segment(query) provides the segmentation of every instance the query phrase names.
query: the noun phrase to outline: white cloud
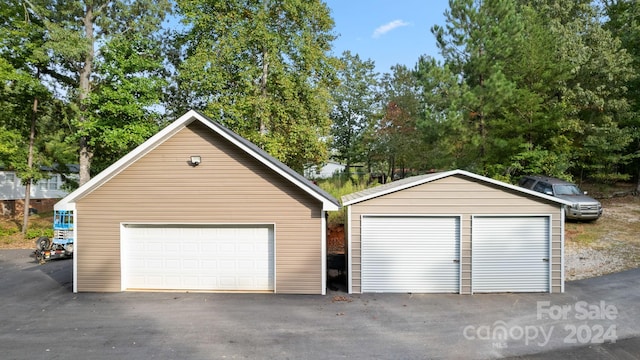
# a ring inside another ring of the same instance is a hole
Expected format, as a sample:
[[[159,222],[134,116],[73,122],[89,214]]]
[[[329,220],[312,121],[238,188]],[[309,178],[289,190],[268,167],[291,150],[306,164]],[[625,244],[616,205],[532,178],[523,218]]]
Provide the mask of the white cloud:
[[[394,29],[401,27],[410,25],[410,24],[402,20],[398,19],[390,22],[377,28],[373,33],[372,36],[374,38],[378,38],[383,35]]]

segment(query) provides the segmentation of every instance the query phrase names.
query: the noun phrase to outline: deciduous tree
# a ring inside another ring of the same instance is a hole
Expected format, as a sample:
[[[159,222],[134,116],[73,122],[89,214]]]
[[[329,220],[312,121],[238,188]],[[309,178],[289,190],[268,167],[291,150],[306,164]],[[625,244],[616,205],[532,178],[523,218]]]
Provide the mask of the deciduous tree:
[[[366,151],[363,137],[365,132],[373,121],[379,98],[379,86],[374,62],[370,60],[361,60],[359,56],[348,51],[341,56],[342,66],[338,72],[339,85],[332,90],[333,108],[331,115],[332,122],[331,133],[333,137],[332,145],[335,152],[334,157],[346,164],[346,175],[350,176],[351,165],[364,160]]]
[[[415,72],[403,65],[396,65],[391,67],[391,73],[384,74],[381,82],[382,106],[383,104],[382,115],[377,125],[378,145],[386,159],[388,170],[388,176],[393,177],[397,175],[402,178],[406,176],[408,171],[412,172],[424,170],[429,161],[423,145],[422,137],[417,128],[417,124],[423,113],[421,98],[421,92]],[[396,169],[399,173],[395,174]]]
[[[73,126],[79,148],[80,184],[86,183],[91,177],[91,162],[95,155],[100,159],[104,155],[96,152],[97,144],[104,144],[110,135],[108,129],[122,128],[123,122],[130,126],[128,133],[138,129],[138,123],[146,123],[153,120],[154,105],[160,105],[161,93],[156,86],[135,86],[144,83],[146,78],[152,83],[158,83],[158,72],[163,60],[158,53],[160,38],[159,30],[164,17],[170,10],[169,0],[60,0],[56,1],[30,0],[23,3],[27,17],[38,21],[42,26],[40,52],[46,54],[50,61],[44,64],[41,70],[43,77],[50,81],[52,87],[60,90],[59,95],[76,109]],[[138,117],[131,117],[132,112],[120,113],[125,108],[114,106],[114,93],[126,98],[125,92],[129,92],[128,108],[137,107]],[[119,53],[119,60],[103,58],[102,49],[111,54]],[[138,142],[150,132],[143,130],[134,136]],[[105,154],[105,163],[113,159],[113,154]],[[111,86],[114,91],[107,93],[106,86]],[[106,124],[116,119],[110,126]],[[96,108],[96,104],[100,104],[101,108]],[[95,124],[98,117],[100,124]]]
[[[44,25],[39,19],[32,19],[19,3],[8,3],[0,8],[0,72],[0,135],[2,142],[0,149],[0,164],[7,169],[15,171],[25,188],[22,234],[26,234],[28,226],[31,187],[38,180],[47,175],[40,170],[42,165],[50,165],[62,156],[57,157],[47,151],[47,142],[61,134],[61,128],[58,123],[50,121],[56,114],[57,104],[50,89],[43,83],[43,74],[52,60],[50,54],[43,50],[45,30]]]
[[[330,88],[335,85],[335,74],[337,62],[330,54],[333,38],[333,22],[326,4],[318,0],[249,1],[245,0],[222,1],[218,0],[177,0],[178,12],[181,16],[186,30],[182,36],[178,36],[181,56],[177,57],[178,84],[183,92],[189,94],[190,106],[199,109],[260,146],[272,155],[298,171],[308,164],[321,162],[327,158],[327,145],[323,138],[329,135],[330,119]]]

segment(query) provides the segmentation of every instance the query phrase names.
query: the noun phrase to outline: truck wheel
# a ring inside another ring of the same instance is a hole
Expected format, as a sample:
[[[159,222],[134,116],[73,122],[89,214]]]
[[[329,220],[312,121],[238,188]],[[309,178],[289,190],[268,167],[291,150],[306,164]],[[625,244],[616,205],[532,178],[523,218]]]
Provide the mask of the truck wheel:
[[[49,248],[51,243],[50,242],[49,238],[45,236],[41,236],[43,237],[39,237],[36,241],[36,248],[41,251]]]

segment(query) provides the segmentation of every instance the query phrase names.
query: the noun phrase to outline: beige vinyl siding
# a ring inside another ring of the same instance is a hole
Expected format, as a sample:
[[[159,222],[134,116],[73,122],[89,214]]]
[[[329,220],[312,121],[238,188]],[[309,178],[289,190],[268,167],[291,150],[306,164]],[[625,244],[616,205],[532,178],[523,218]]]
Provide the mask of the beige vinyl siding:
[[[552,242],[551,276],[552,292],[560,292],[562,284],[561,254],[562,250],[561,217],[561,205],[534,198],[526,195],[461,175],[455,175],[367,200],[351,205],[351,247],[349,251],[351,261],[352,293],[361,293],[361,245],[360,240],[362,215],[383,214],[461,215],[461,294],[471,293],[471,215],[506,215],[515,214],[522,215],[529,214],[542,215],[551,214]]]
[[[275,224],[275,291],[281,293],[322,293],[321,258],[321,202],[289,182],[202,124],[193,123],[152,150],[88,195],[76,202],[78,221],[76,226],[78,237],[77,248],[77,291],[121,291],[120,223]],[[190,155],[201,155],[202,163],[195,167],[188,165]]]

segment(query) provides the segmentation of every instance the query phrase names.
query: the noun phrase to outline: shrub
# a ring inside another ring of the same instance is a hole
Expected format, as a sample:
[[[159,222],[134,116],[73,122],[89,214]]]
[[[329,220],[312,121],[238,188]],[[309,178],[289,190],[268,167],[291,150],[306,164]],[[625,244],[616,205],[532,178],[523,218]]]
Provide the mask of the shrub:
[[[26,234],[26,238],[30,239],[34,239],[39,237],[44,236],[51,238],[52,238],[54,234],[53,229],[49,228],[48,229],[44,229],[40,228],[40,229],[35,228],[31,228],[27,230]]]
[[[341,197],[359,191],[372,187],[377,186],[378,182],[370,182],[370,175],[354,175],[350,177],[346,177],[343,175],[337,175],[328,179],[318,180],[318,185],[323,189],[340,201]],[[345,208],[337,211],[328,212],[329,216],[328,223],[331,225],[344,224],[345,218]]]
[[[0,229],[0,236],[10,236],[20,232],[20,229],[18,227],[14,226],[1,226]]]

